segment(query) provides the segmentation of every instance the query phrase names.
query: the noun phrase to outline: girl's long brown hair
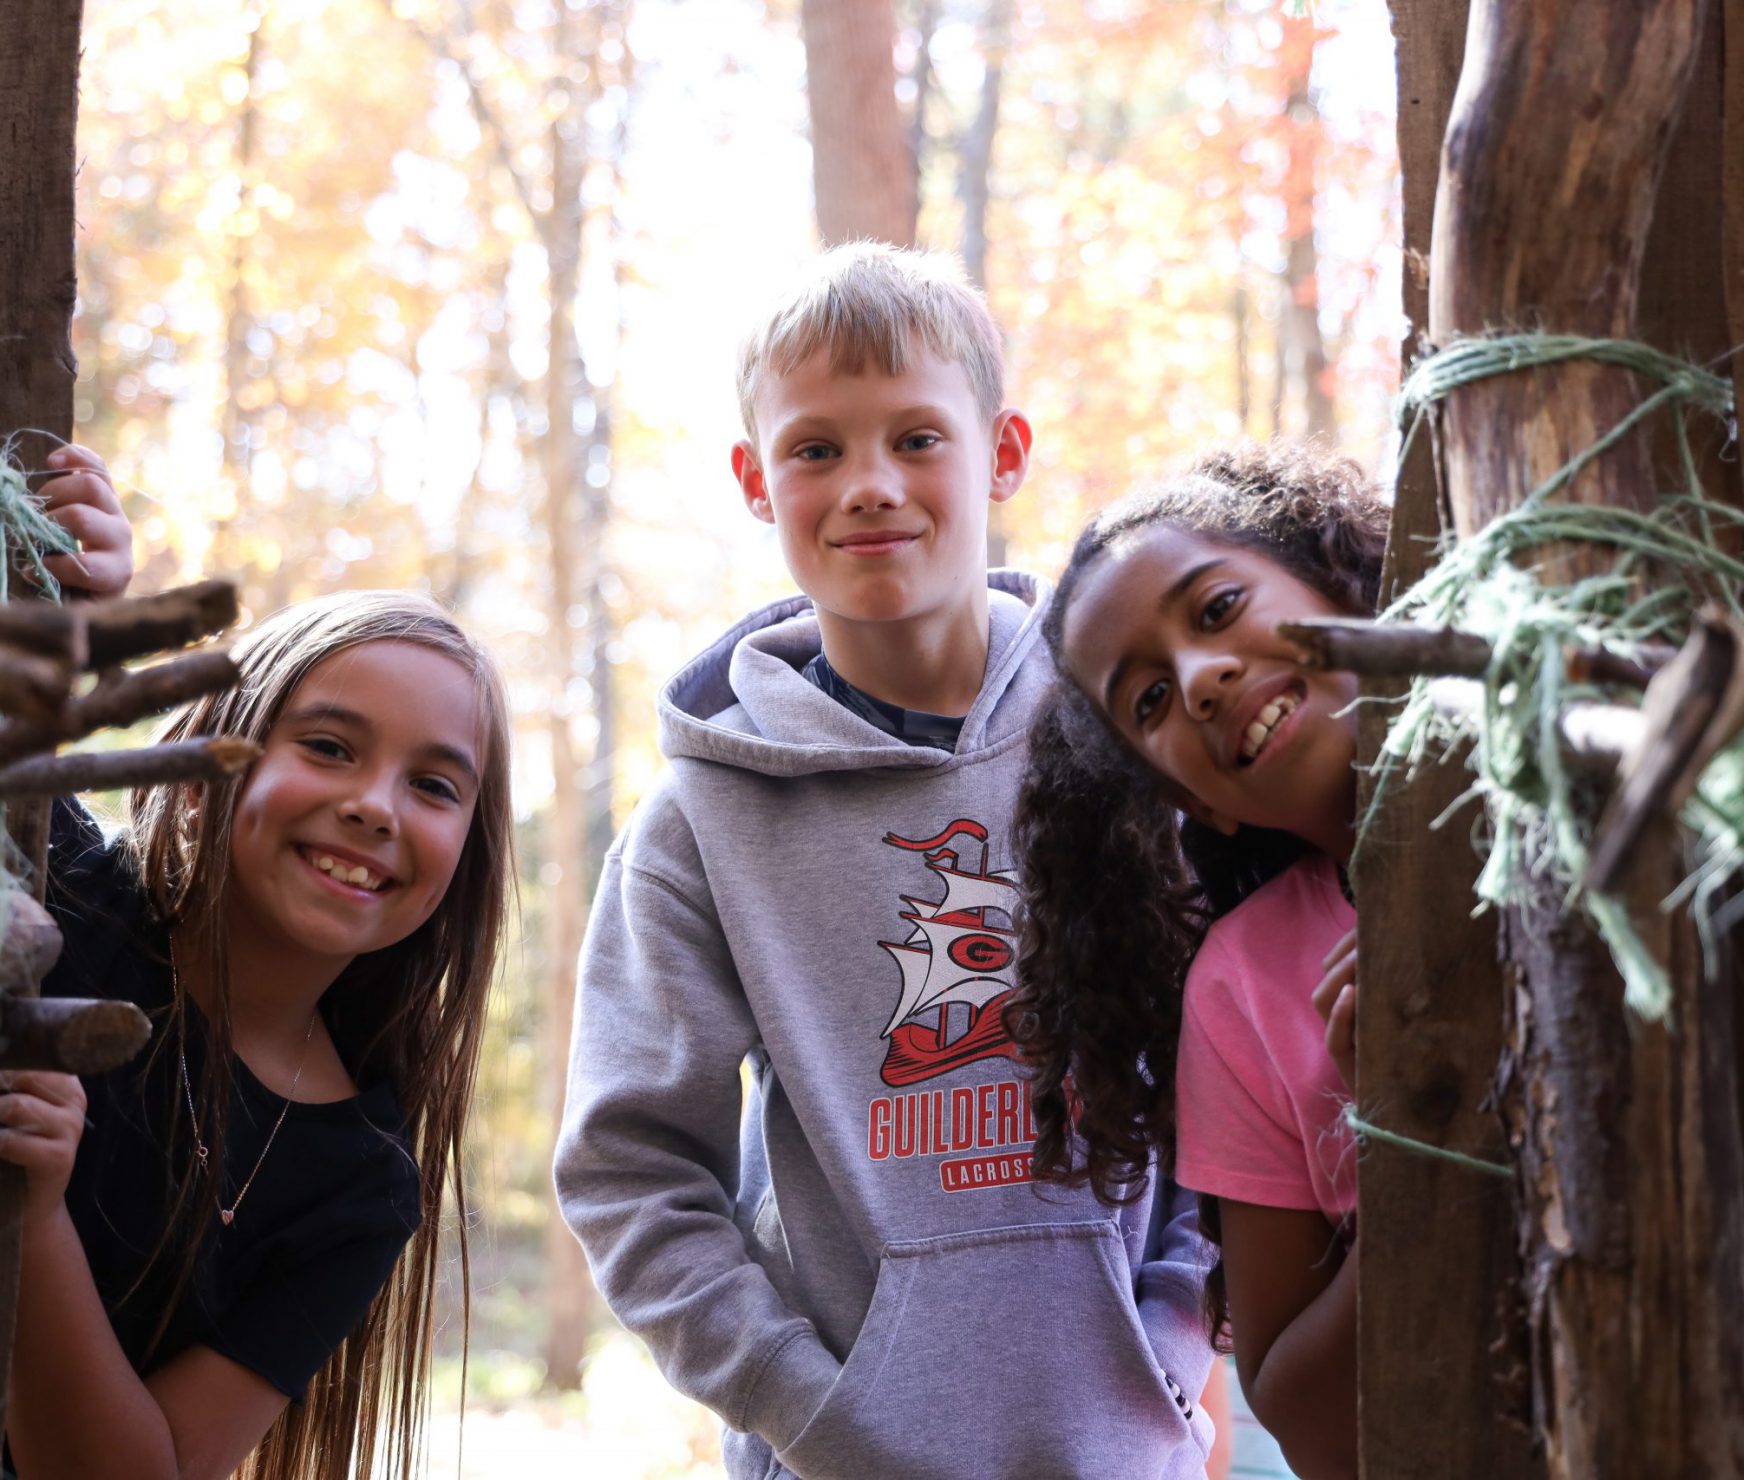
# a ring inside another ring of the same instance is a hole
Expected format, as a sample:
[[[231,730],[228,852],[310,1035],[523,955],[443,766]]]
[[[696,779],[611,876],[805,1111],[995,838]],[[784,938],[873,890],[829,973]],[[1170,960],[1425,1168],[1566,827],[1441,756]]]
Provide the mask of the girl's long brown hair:
[[[346,1066],[356,1080],[388,1077],[404,1108],[408,1146],[419,1173],[422,1221],[362,1320],[311,1382],[302,1402],[286,1409],[240,1472],[250,1480],[342,1480],[374,1473],[379,1456],[389,1471],[409,1478],[420,1446],[433,1344],[432,1316],[445,1194],[452,1199],[464,1300],[469,1299],[468,1206],[461,1157],[495,962],[505,925],[513,876],[507,703],[495,665],[436,602],[420,595],[388,591],[339,594],[293,606],[263,621],[234,646],[241,679],[233,690],[197,701],[171,718],[160,733],[165,741],[225,733],[263,742],[305,674],[334,653],[372,641],[411,642],[451,657],[471,674],[480,717],[480,781],[474,816],[449,888],[431,918],[403,942],[354,960],[322,998],[322,1012],[353,1052]],[[242,782],[134,793],[128,849],[155,911],[212,967],[211,1043],[197,1092],[213,1173],[224,1165],[224,1121],[231,1095],[229,986],[224,945],[233,816]],[[180,1181],[160,1257],[178,1251],[184,1287],[217,1208],[192,1162]],[[186,1031],[187,999],[177,983],[171,1037],[180,1045]]]
[[[1007,1011],[1008,1028],[1033,1073],[1037,1176],[1091,1187],[1106,1202],[1130,1200],[1144,1189],[1153,1155],[1165,1174],[1172,1168],[1175,1139],[1175,1066],[1186,972],[1209,924],[1305,853],[1308,845],[1285,833],[1244,826],[1232,838],[1177,815],[1154,772],[1129,749],[1081,691],[1063,677],[1036,723],[1016,820],[1024,898],[1017,986]],[[1042,631],[1058,663],[1065,621],[1084,574],[1117,539],[1159,525],[1261,553],[1352,615],[1371,615],[1377,604],[1389,512],[1355,464],[1311,446],[1247,445],[1203,458],[1186,476],[1134,495],[1100,514],[1082,533],[1056,588]],[[1219,1269],[1208,1279],[1208,1311],[1214,1331],[1224,1323]],[[1215,1208],[1201,1230],[1216,1239]]]

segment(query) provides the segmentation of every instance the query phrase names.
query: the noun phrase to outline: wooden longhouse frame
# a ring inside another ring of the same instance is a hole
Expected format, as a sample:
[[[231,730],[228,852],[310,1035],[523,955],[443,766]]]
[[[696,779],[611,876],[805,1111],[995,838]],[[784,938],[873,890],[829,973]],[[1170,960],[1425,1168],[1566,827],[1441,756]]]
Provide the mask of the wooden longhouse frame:
[[[1360,1179],[1360,1443],[1364,1477],[1604,1480],[1735,1476],[1744,1468],[1744,1163],[1740,1132],[1739,965],[1706,978],[1687,922],[1662,920],[1649,942],[1673,975],[1676,1004],[1664,1025],[1630,1020],[1605,951],[1547,902],[1498,920],[1469,918],[1476,864],[1465,826],[1426,830],[1463,782],[1450,766],[1428,774],[1388,805],[1373,844],[1358,860],[1362,973],[1358,1100],[1366,1119],[1418,1140],[1517,1166],[1513,1184],[1377,1144],[1364,1150]],[[1632,338],[1724,370],[1727,350],[1744,341],[1744,4],[1737,0],[1390,0],[1398,53],[1410,344],[1499,329]],[[1610,428],[1647,393],[1623,371],[1577,363],[1479,382],[1448,397],[1401,473],[1388,578],[1408,585],[1427,563],[1423,534],[1478,528]],[[1640,503],[1674,482],[1666,424],[1627,440],[1577,479],[1571,496],[1589,503]],[[1677,854],[1662,831],[1646,841],[1633,897],[1648,904],[1668,889]],[[1710,436],[1697,446],[1708,495],[1741,506],[1737,466]],[[1363,756],[1375,756],[1381,720],[1365,718]],[[1591,551],[1560,551],[1555,569],[1578,570]],[[1366,692],[1398,692],[1397,681],[1368,679]]]

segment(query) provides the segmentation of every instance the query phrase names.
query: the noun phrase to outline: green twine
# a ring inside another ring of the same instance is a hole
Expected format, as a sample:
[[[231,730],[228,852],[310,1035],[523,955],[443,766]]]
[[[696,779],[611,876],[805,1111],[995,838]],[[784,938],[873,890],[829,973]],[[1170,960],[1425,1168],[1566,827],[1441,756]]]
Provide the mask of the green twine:
[[[62,587],[43,562],[45,555],[77,553],[77,540],[45,513],[43,498],[31,490],[29,479],[34,475],[25,469],[16,451],[23,432],[13,432],[0,441],[0,602],[9,599],[10,576],[14,568],[29,568],[47,599],[59,603]],[[0,803],[0,897],[0,934],[9,915],[11,890],[21,888],[22,858],[4,831],[5,807]]]
[[[1361,1118],[1353,1103],[1346,1103],[1343,1113],[1344,1122],[1360,1142],[1378,1142],[1412,1154],[1442,1161],[1481,1173],[1511,1179],[1514,1171],[1509,1166],[1474,1157],[1381,1128]]]
[[[1563,765],[1558,720],[1568,703],[1616,697],[1566,679],[1563,655],[1567,647],[1604,647],[1629,657],[1649,645],[1684,642],[1696,609],[1709,600],[1744,618],[1744,562],[1717,548],[1717,529],[1744,526],[1744,512],[1710,500],[1700,487],[1683,412],[1694,408],[1723,420],[1733,414],[1732,382],[1640,343],[1533,334],[1461,340],[1419,361],[1406,379],[1398,404],[1398,422],[1413,434],[1434,400],[1483,378],[1582,358],[1625,368],[1660,384],[1607,435],[1571,458],[1519,505],[1466,540],[1449,543],[1437,565],[1379,615],[1382,622],[1452,626],[1484,636],[1493,646],[1477,715],[1451,719],[1431,703],[1426,676],[1413,682],[1383,742],[1369,807],[1359,827],[1359,848],[1392,777],[1471,742],[1472,785],[1434,826],[1472,799],[1486,804],[1477,843],[1488,856],[1476,886],[1480,908],[1523,902],[1535,880],[1548,880],[1604,939],[1624,980],[1626,1002],[1645,1018],[1661,1018],[1670,1000],[1670,982],[1631,924],[1621,901],[1583,890],[1593,822],[1591,800]],[[1710,763],[1679,818],[1695,836],[1697,865],[1664,906],[1693,900],[1705,943],[1711,948],[1713,908],[1721,887],[1744,863],[1744,742],[1735,742]],[[1596,458],[1660,408],[1672,408],[1683,488],[1666,494],[1652,511],[1568,504],[1553,497]],[[1562,540],[1604,544],[1618,552],[1612,570],[1556,589],[1534,578],[1533,553]],[[1676,568],[1686,579],[1682,589],[1664,585],[1642,596],[1631,579],[1644,565]]]
[[[31,490],[28,473],[17,456],[17,446],[22,433],[14,432],[0,442],[0,602],[9,598],[10,574],[15,565],[29,568],[50,601],[60,601],[60,585],[44,564],[44,555],[77,553],[77,540],[45,513],[42,498]]]

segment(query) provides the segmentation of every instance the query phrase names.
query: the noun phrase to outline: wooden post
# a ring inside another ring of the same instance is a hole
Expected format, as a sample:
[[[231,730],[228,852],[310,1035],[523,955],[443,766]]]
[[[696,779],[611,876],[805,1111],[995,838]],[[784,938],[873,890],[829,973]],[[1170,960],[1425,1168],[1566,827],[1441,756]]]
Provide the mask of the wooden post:
[[[1668,1021],[1645,1025],[1624,1014],[1620,984],[1603,947],[1548,894],[1504,920],[1510,1011],[1508,1108],[1521,1167],[1521,1222],[1535,1424],[1552,1476],[1572,1480],[1734,1475],[1744,1468],[1744,1412],[1739,1412],[1744,1156],[1740,1149],[1731,984],[1705,976],[1691,935],[1651,909],[1673,875],[1672,849],[1662,845],[1641,886],[1639,918],[1676,985]],[[1448,127],[1436,211],[1430,282],[1432,338],[1507,328],[1638,338],[1642,269],[1673,128],[1702,48],[1704,0],[1594,0],[1578,17],[1548,0],[1473,0],[1465,70]],[[1578,360],[1555,370],[1487,379],[1449,396],[1438,413],[1438,442],[1452,518],[1462,535],[1480,528],[1620,421],[1646,393],[1626,372]],[[1652,433],[1626,439],[1583,472],[1564,497],[1577,502],[1646,507],[1671,473],[1654,474]],[[1563,582],[1604,564],[1597,547],[1545,551],[1544,579]],[[1707,220],[1719,232],[1717,199]]]
[[[70,324],[76,295],[74,185],[82,0],[7,0],[5,24],[0,26],[0,328],[0,435],[30,427],[70,440],[73,429],[73,386],[77,368],[70,341]],[[22,1173],[9,1165],[0,1168],[0,1429],[4,1424],[17,1291]],[[8,827],[24,856],[36,866],[39,894],[47,839],[47,802],[31,802],[9,808]],[[38,466],[52,444],[40,437],[25,437],[18,450],[28,465]]]
[[[1368,1480],[1528,1480],[1541,1473],[1528,1441],[1526,1372],[1506,1334],[1513,1275],[1511,1194],[1505,1182],[1375,1144],[1364,1150],[1360,1166],[1359,1417],[1361,1474]],[[1464,774],[1447,765],[1393,790],[1355,861],[1354,884],[1359,906],[1360,1012],[1358,1093],[1365,1118],[1400,1134],[1488,1159],[1506,1159],[1499,1121],[1487,1106],[1501,1046],[1502,993],[1492,918],[1473,919],[1471,887],[1480,866],[1463,825],[1432,832],[1428,826],[1464,787]],[[1415,356],[1427,326],[1428,254],[1440,148],[1460,69],[1466,14],[1465,0],[1391,0],[1399,83],[1398,124],[1404,195],[1406,362]],[[1421,436],[1398,479],[1386,587],[1400,589],[1423,574],[1440,521],[1429,437]],[[1388,710],[1366,706],[1359,743],[1366,764],[1376,757]],[[1364,694],[1398,694],[1402,680],[1368,678]]]

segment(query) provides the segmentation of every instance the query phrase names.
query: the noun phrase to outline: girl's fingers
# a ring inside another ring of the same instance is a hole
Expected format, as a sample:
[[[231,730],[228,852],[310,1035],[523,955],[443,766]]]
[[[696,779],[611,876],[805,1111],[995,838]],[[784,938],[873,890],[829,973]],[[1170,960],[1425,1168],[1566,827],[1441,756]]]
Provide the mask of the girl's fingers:
[[[1323,970],[1330,968],[1335,960],[1355,952],[1357,941],[1357,930],[1354,926],[1327,952],[1322,961]]]
[[[50,510],[50,516],[80,543],[79,553],[46,557],[44,566],[64,585],[101,595],[120,594],[131,579],[133,565],[131,525],[118,509],[113,511],[84,502],[72,502]]]
[[[119,497],[100,459],[95,470],[77,467],[44,480],[39,487],[44,506],[50,513],[67,506],[86,505],[118,515],[122,512]]]
[[[1356,953],[1353,947],[1349,953],[1335,960],[1313,992],[1313,1005],[1324,1022],[1328,1018],[1343,988],[1355,980],[1357,963]]]
[[[49,1103],[76,1108],[82,1118],[87,1105],[87,1098],[81,1081],[77,1075],[44,1070],[15,1070],[0,1072],[0,1095],[19,1094],[31,1096]]]

